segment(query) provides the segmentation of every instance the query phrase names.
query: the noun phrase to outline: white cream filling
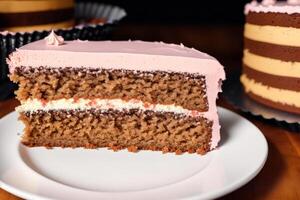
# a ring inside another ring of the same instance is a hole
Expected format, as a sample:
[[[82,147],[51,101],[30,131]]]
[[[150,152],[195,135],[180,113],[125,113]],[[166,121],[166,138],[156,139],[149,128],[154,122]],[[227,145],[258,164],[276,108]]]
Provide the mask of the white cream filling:
[[[200,112],[186,109],[180,106],[177,106],[173,104],[169,105],[155,104],[151,104],[147,103],[137,100],[132,100],[126,101],[119,99],[85,99],[81,98],[79,99],[63,99],[44,102],[40,100],[36,99],[29,99],[21,103],[22,104],[15,109],[19,112],[34,112],[40,110],[46,111],[53,110],[58,110],[62,109],[67,110],[85,110],[94,108],[97,109],[106,110],[110,109],[123,110],[137,109],[145,111],[146,110],[151,110],[157,112],[170,112],[178,114],[183,114],[188,115],[195,116],[203,114],[203,112]]]

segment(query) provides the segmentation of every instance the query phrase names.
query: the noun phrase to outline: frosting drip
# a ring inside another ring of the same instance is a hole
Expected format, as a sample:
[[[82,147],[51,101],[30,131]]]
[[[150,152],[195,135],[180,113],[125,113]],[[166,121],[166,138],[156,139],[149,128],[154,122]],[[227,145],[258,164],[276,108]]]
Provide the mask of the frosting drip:
[[[47,45],[51,45],[58,46],[64,44],[64,38],[55,34],[56,33],[52,30],[50,34],[46,37],[45,36],[46,43]]]

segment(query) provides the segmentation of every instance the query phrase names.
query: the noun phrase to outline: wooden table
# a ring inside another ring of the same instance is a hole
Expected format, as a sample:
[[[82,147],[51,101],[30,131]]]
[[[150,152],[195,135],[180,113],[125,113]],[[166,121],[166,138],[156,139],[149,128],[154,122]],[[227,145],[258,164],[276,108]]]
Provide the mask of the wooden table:
[[[300,199],[300,133],[293,133],[280,127],[276,126],[269,122],[240,112],[236,110],[231,106],[221,97],[218,101],[219,105],[225,107],[238,113],[245,117],[255,124],[263,133],[267,139],[269,147],[269,153],[268,158],[264,167],[257,177],[241,188],[220,199],[269,199],[273,200],[282,199]],[[182,42],[188,46],[192,46],[214,55],[226,66],[227,76],[230,76],[231,71],[238,68],[240,64],[242,48],[242,27],[220,27],[187,25],[183,26],[174,25],[170,26],[160,25],[144,25],[128,24],[124,23],[113,35],[113,39],[125,39],[160,40],[177,43]],[[0,118],[12,111],[17,104],[19,103],[15,100],[0,102]],[[0,200],[14,200],[19,198],[0,189]]]

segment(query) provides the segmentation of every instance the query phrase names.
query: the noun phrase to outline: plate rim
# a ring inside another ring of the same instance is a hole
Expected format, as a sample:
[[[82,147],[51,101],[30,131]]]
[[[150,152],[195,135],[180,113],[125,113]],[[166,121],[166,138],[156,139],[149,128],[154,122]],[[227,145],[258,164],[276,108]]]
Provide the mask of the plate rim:
[[[216,199],[214,198],[219,198],[223,196],[231,193],[240,188],[244,186],[257,176],[261,171],[265,165],[266,162],[268,157],[269,152],[269,148],[268,143],[266,138],[260,129],[253,123],[249,120],[243,116],[227,108],[218,106],[218,110],[221,109],[225,110],[230,112],[230,114],[233,114],[239,117],[248,122],[259,132],[262,137],[265,148],[266,146],[266,151],[262,162],[258,168],[253,172],[244,176],[244,177],[232,183],[226,187],[224,187],[216,192],[217,191],[210,191],[206,196],[202,197],[204,195],[196,195],[182,199],[185,200],[194,200],[199,199],[199,197],[202,199],[211,198]]]

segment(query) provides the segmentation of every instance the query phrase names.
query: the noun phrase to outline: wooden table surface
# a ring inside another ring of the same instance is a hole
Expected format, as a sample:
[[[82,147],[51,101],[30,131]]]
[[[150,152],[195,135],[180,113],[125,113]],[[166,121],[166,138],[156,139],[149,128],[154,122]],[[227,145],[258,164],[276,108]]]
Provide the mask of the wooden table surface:
[[[255,124],[263,133],[268,141],[269,151],[268,158],[264,167],[260,173],[251,181],[241,188],[220,199],[269,199],[273,200],[282,199],[300,200],[300,133],[294,133],[275,125],[268,121],[256,118],[250,115],[242,113],[236,110],[221,97],[218,101],[218,105],[225,107],[236,112],[245,117]],[[242,47],[242,27],[220,27],[187,25],[183,26],[174,25],[170,26],[160,25],[145,25],[127,24],[125,23],[114,32],[113,39],[125,39],[160,40],[170,42],[178,43],[182,42],[188,46],[192,46],[214,55],[223,63],[226,68],[227,76],[230,76],[231,71],[238,68],[240,64]],[[0,103],[0,118],[12,111],[18,103],[16,100],[8,100]],[[19,198],[5,191],[0,189],[0,200],[14,200]]]

